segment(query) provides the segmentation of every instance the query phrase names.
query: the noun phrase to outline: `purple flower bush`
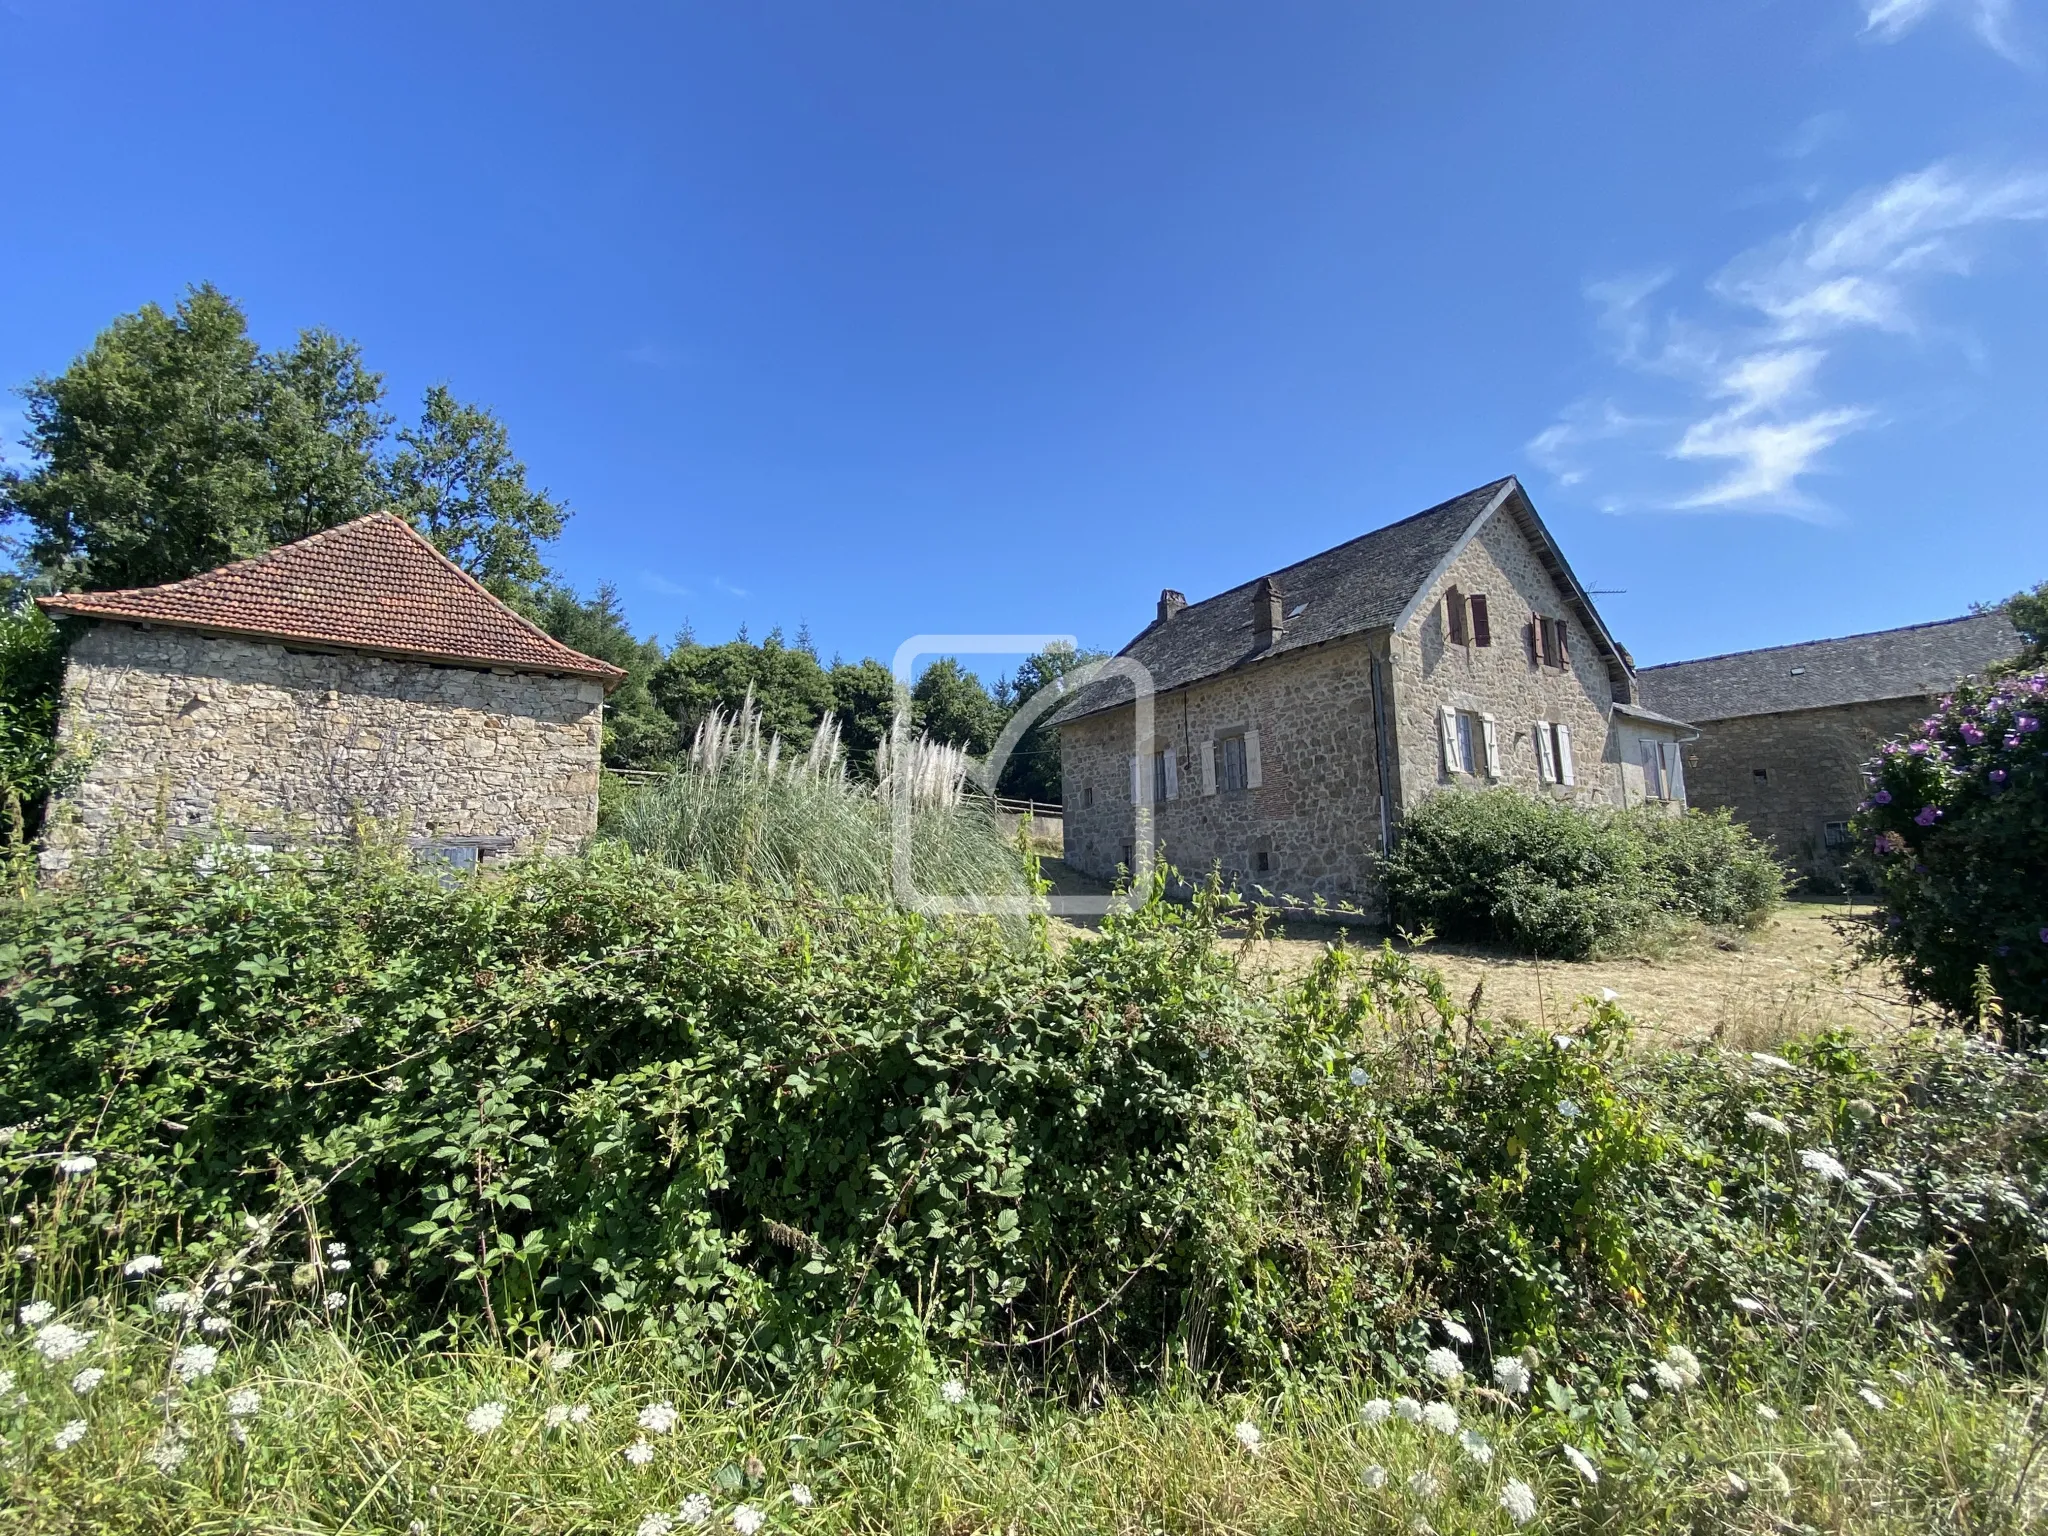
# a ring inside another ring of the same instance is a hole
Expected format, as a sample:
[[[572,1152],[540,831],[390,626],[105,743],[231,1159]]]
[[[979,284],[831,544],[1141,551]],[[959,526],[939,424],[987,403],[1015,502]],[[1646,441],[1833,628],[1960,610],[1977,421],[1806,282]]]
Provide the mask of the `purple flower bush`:
[[[1881,894],[1888,918],[1865,941],[1866,952],[1896,964],[1913,994],[1960,1016],[1977,1016],[1984,1004],[1987,979],[2014,1037],[2037,1036],[2048,1022],[2048,735],[2040,725],[2048,711],[2048,673],[1963,684],[1906,740],[1886,743],[1872,766],[1873,789],[1853,823],[1864,866]]]

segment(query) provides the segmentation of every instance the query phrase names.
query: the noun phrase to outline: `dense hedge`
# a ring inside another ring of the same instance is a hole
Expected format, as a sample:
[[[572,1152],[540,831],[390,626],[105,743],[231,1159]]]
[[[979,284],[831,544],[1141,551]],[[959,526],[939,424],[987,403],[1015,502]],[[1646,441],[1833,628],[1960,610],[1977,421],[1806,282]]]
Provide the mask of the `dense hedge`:
[[[141,1250],[187,1281],[228,1267],[288,1295],[359,1294],[414,1330],[654,1333],[702,1363],[786,1375],[823,1363],[873,1380],[928,1350],[1008,1362],[1073,1385],[1192,1368],[1206,1379],[1414,1364],[1429,1316],[1461,1315],[1492,1345],[1611,1365],[1664,1336],[1777,1349],[1787,1328],[1939,1326],[1994,1354],[2043,1321],[2048,1076],[2037,1059],[1937,1042],[1870,1059],[1835,1041],[1783,1061],[1704,1054],[1634,1060],[1614,1006],[1590,1003],[1565,1035],[1521,1035],[1460,1014],[1434,975],[1393,952],[1334,951],[1284,988],[1243,979],[1216,930],[1225,901],[1150,902],[1069,943],[1008,944],[992,927],[766,899],[607,853],[449,882],[369,857],[352,869],[115,867],[5,910],[0,1057],[0,1199],[41,1293],[102,1285]],[[355,1269],[338,1272],[326,1242],[348,1243]]]
[[[1865,865],[1878,887],[1886,914],[1866,948],[1895,965],[1914,993],[1960,1017],[2006,1024],[2017,1037],[2038,1036],[2048,1025],[2048,728],[2048,676],[2035,674],[1986,685],[1964,683],[1908,740],[1886,743],[1875,764],[1872,795],[1854,821]]]
[[[1395,850],[1381,865],[1390,918],[1411,932],[1428,928],[1440,937],[1500,943],[1532,954],[1573,959],[1658,945],[1687,923],[1753,927],[1784,893],[1785,876],[1766,847],[1722,812],[1670,816],[1652,809],[1618,812],[1585,808],[1501,789],[1479,793],[1433,795],[1405,817]]]

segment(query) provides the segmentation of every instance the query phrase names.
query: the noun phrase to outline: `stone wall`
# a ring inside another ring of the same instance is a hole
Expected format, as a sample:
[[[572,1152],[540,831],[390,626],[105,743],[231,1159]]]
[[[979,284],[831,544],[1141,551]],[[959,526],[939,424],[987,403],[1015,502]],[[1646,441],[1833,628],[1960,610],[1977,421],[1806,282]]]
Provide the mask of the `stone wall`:
[[[54,806],[43,861],[52,872],[108,845],[123,827],[140,836],[193,836],[224,828],[258,841],[321,841],[346,836],[363,816],[427,842],[481,845],[486,856],[497,851],[571,852],[596,830],[602,691],[597,682],[291,649],[281,645],[108,622],[81,634],[68,657],[61,737],[90,754],[84,780]]]
[[[1775,845],[1781,857],[1819,885],[1832,888],[1845,880],[1847,847],[1828,847],[1827,826],[1847,823],[1867,791],[1862,769],[1883,741],[1908,731],[1931,711],[1936,700],[1923,697],[1698,722],[1701,738],[1685,748],[1690,803],[1703,808],[1727,809],[1746,826]]]
[[[1087,874],[1109,880],[1149,837],[1185,876],[1199,880],[1215,865],[1274,891],[1371,905],[1379,834],[1379,787],[1375,764],[1369,637],[1359,636],[1272,659],[1156,697],[1153,739],[1142,748],[1144,800],[1151,800],[1153,751],[1174,748],[1179,793],[1157,804],[1132,805],[1129,761],[1134,749],[1133,709],[1126,706],[1061,727],[1066,863]],[[1259,783],[1236,792],[1222,789],[1220,756],[1212,779],[1208,766],[1223,736],[1256,733]]]

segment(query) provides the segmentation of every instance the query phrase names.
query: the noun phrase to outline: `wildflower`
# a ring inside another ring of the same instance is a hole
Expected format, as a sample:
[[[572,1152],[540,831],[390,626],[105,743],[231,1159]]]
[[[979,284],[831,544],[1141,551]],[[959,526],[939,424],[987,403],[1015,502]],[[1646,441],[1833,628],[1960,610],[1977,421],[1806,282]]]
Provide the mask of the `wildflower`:
[[[1526,1525],[1536,1517],[1538,1507],[1535,1493],[1528,1483],[1520,1479],[1510,1479],[1503,1487],[1499,1496],[1499,1503],[1515,1526]]]
[[[327,1243],[324,1252],[331,1259],[339,1259],[344,1257],[348,1251],[347,1244],[337,1241]]]
[[[345,1306],[347,1302],[347,1297],[345,1293],[340,1291],[329,1291],[323,1298],[323,1307],[329,1311],[335,1311]]]
[[[652,1443],[642,1436],[637,1438],[622,1450],[622,1454],[629,1463],[638,1468],[643,1468],[653,1461],[655,1452]]]
[[[1988,775],[1989,781],[1994,784],[2003,784],[2008,778],[2007,771],[2001,768],[1993,768]]]
[[[73,1177],[82,1176],[94,1170],[98,1164],[96,1158],[88,1154],[81,1154],[64,1158],[57,1163],[56,1168],[60,1175]]]
[[[1809,1149],[1800,1151],[1799,1159],[1802,1166],[1808,1171],[1816,1174],[1829,1181],[1846,1182],[1848,1177],[1846,1170],[1840,1161],[1832,1155],[1823,1151]]]
[[[1771,1071],[1798,1071],[1796,1065],[1782,1057],[1767,1053],[1752,1052],[1749,1057],[1755,1064]]]
[[[1599,1480],[1598,1471],[1591,1459],[1580,1449],[1568,1444],[1561,1447],[1562,1453],[1575,1472],[1589,1484],[1597,1484]]]
[[[1561,1051],[1571,1050],[1578,1045],[1577,1037],[1560,1033],[1552,1036],[1552,1044]]]
[[[76,1395],[83,1396],[89,1394],[104,1381],[106,1374],[104,1369],[96,1367],[89,1367],[78,1372],[71,1380],[71,1389]]]
[[[1681,1345],[1673,1344],[1667,1348],[1663,1362],[1678,1374],[1683,1386],[1689,1387],[1697,1384],[1702,1374],[1702,1368],[1696,1356],[1688,1349]]]
[[[68,1451],[85,1437],[88,1428],[87,1421],[81,1418],[70,1420],[57,1431],[52,1440],[53,1449],[58,1452]]]
[[[1873,1389],[1867,1386],[1858,1389],[1857,1396],[1871,1408],[1880,1411],[1888,1410],[1890,1406],[1887,1400]]]
[[[1234,1436],[1247,1453],[1257,1455],[1261,1452],[1263,1438],[1259,1429],[1249,1421],[1240,1421],[1234,1428]]]
[[[1375,1425],[1383,1423],[1389,1418],[1393,1410],[1391,1403],[1384,1399],[1375,1398],[1364,1404],[1361,1410],[1361,1418],[1367,1425]]]
[[[37,1299],[23,1305],[18,1313],[22,1326],[33,1328],[49,1320],[55,1313],[55,1306],[46,1300]]]
[[[674,1526],[672,1518],[665,1513],[657,1511],[648,1514],[643,1517],[636,1528],[636,1536],[670,1536]]]
[[[1838,1427],[1831,1432],[1830,1441],[1845,1458],[1851,1460],[1859,1460],[1862,1454],[1858,1444],[1845,1428]]]
[[[1440,1320],[1440,1326],[1445,1335],[1460,1345],[1468,1345],[1472,1343],[1473,1337],[1469,1330],[1457,1321],[1446,1318]]]
[[[1494,1448],[1477,1432],[1468,1429],[1461,1432],[1459,1436],[1459,1444],[1469,1458],[1478,1466],[1486,1466],[1494,1459]]]
[[[483,1436],[493,1433],[504,1424],[508,1406],[500,1400],[488,1400],[473,1407],[465,1417],[465,1425],[474,1435]]]
[[[1913,817],[1914,822],[1923,827],[1931,827],[1941,818],[1942,812],[1936,807],[1930,804],[1925,806]]]
[[[739,1536],[752,1536],[761,1529],[765,1522],[765,1515],[760,1509],[750,1504],[742,1504],[734,1509],[729,1518],[732,1526]]]
[[[1924,740],[1917,740],[1908,744],[1907,751],[1910,755],[1919,756],[1926,756],[1930,749],[1930,743]]]
[[[1582,1112],[1576,1101],[1569,1098],[1564,1098],[1557,1101],[1555,1108],[1559,1117],[1569,1123],[1580,1117]]]
[[[1367,1085],[1368,1075],[1363,1067],[1354,1066],[1349,1072],[1349,1081],[1351,1086],[1361,1088]]]
[[[123,1275],[129,1277],[139,1277],[162,1270],[163,1264],[161,1257],[153,1254],[141,1254],[128,1259],[122,1266]]]
[[[1750,1125],[1779,1137],[1789,1139],[1791,1134],[1791,1129],[1784,1121],[1759,1111],[1751,1110],[1744,1113],[1745,1122]]]
[[[182,1434],[173,1426],[160,1433],[145,1457],[162,1474],[168,1476],[178,1468],[186,1458],[188,1446]]]
[[[1404,1421],[1412,1423],[1420,1422],[1422,1415],[1422,1405],[1416,1399],[1404,1395],[1396,1399],[1393,1404],[1393,1414]]]
[[[561,1429],[568,1424],[570,1416],[570,1407],[564,1404],[554,1404],[547,1408],[543,1416],[544,1427],[549,1430]]]
[[[1517,1357],[1505,1357],[1494,1360],[1493,1374],[1496,1387],[1511,1396],[1518,1396],[1529,1391],[1531,1383],[1530,1373],[1526,1364]]]
[[[1658,1385],[1666,1391],[1675,1392],[1683,1390],[1687,1383],[1680,1372],[1663,1361],[1659,1361],[1652,1364],[1652,1373]]]
[[[699,1527],[707,1523],[713,1511],[713,1500],[703,1492],[695,1492],[686,1497],[678,1512],[678,1517],[683,1524],[694,1527]]]
[[[339,1258],[331,1261],[329,1265],[330,1270],[337,1273],[343,1273],[349,1271],[352,1267],[351,1261],[345,1258]]]
[[[665,1434],[675,1429],[679,1416],[672,1402],[663,1401],[644,1407],[638,1414],[637,1423],[641,1429],[654,1434]]]
[[[566,1373],[573,1365],[578,1356],[575,1350],[557,1350],[551,1357],[549,1363],[551,1371],[556,1374]]]
[[[191,1344],[181,1348],[172,1356],[171,1371],[184,1383],[191,1384],[212,1373],[218,1363],[219,1351],[210,1345]]]
[[[1875,804],[1880,805],[1890,804],[1892,797],[1888,790],[1878,789],[1872,797]]]
[[[37,1254],[32,1245],[22,1245],[16,1249],[15,1256],[18,1261],[23,1263],[32,1262]]]
[[[1432,1429],[1443,1434],[1455,1434],[1458,1429],[1458,1415],[1454,1406],[1444,1402],[1432,1402],[1423,1409],[1422,1422]]]
[[[230,1419],[227,1426],[230,1437],[234,1440],[237,1445],[246,1446],[249,1439],[249,1431],[245,1422],[240,1419]]]
[[[61,1322],[43,1324],[31,1338],[31,1347],[49,1364],[61,1363],[83,1352],[95,1335],[89,1331],[79,1330]]]
[[[1441,1486],[1434,1474],[1425,1468],[1412,1474],[1408,1480],[1408,1485],[1412,1493],[1421,1500],[1428,1501],[1435,1499],[1439,1494]]]
[[[227,1333],[232,1326],[227,1318],[215,1314],[202,1317],[199,1326],[205,1333],[218,1336]]]
[[[168,1315],[176,1314],[191,1315],[203,1308],[203,1300],[193,1292],[181,1288],[158,1293],[151,1304],[156,1312]]]
[[[949,1379],[941,1386],[940,1393],[942,1400],[949,1405],[960,1405],[968,1399],[968,1390],[964,1383],[957,1379]]]
[[[1456,1381],[1463,1373],[1462,1363],[1452,1350],[1440,1347],[1429,1351],[1424,1358],[1424,1368],[1430,1374],[1448,1383]]]
[[[260,1392],[253,1388],[243,1387],[231,1392],[226,1399],[226,1411],[231,1417],[238,1418],[252,1417],[260,1411],[262,1400]]]
[[[592,1416],[592,1410],[589,1404],[578,1404],[570,1409],[569,1420],[572,1425],[580,1427],[587,1424]]]
[[[1629,1382],[1626,1388],[1627,1395],[1638,1401],[1647,1401],[1650,1395],[1647,1389],[1638,1382]]]
[[[15,1388],[16,1376],[13,1370],[0,1370],[0,1395],[10,1392]]]
[[[800,1507],[810,1507],[814,1502],[814,1495],[808,1485],[801,1483],[793,1483],[788,1491],[791,1502]]]
[[[1780,1418],[1778,1411],[1770,1405],[1761,1403],[1755,1406],[1755,1413],[1758,1419],[1767,1424],[1776,1424]]]

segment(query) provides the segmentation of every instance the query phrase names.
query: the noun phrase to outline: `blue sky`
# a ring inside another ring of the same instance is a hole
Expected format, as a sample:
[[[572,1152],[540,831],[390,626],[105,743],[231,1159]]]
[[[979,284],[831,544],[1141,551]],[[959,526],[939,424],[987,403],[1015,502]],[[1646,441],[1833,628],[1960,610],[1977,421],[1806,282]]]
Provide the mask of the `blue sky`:
[[[1201,597],[1511,471],[1521,475],[1621,638],[1643,663],[1943,617],[2048,577],[2048,523],[2037,465],[2048,436],[2048,6],[2027,0],[1739,0],[1426,6],[1021,0],[295,6],[0,0],[0,101],[12,130],[0,216],[0,382],[60,369],[112,315],[210,279],[243,301],[266,344],[318,323],[359,339],[403,410],[434,380],[499,411],[534,475],[576,511],[555,560],[581,586],[614,580],[638,628],[710,639],[807,623],[822,651],[887,656],[912,632],[1069,632],[1111,649],[1147,620],[1162,585]]]

